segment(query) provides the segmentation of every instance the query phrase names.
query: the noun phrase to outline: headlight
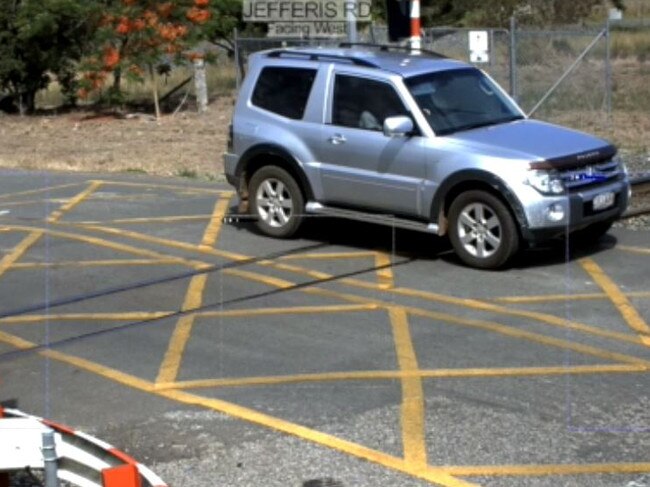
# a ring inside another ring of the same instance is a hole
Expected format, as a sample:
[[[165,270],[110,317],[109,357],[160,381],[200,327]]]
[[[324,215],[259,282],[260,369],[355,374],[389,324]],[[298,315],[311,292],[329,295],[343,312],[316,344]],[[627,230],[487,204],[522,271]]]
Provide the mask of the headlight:
[[[554,171],[532,170],[528,173],[526,182],[542,194],[555,195],[563,194],[565,191],[564,185],[558,174]]]

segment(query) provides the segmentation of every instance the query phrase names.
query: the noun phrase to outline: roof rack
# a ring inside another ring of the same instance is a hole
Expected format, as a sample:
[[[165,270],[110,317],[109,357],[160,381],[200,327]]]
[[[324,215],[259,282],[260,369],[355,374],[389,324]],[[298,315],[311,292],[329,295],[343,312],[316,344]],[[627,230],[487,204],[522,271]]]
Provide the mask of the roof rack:
[[[438,52],[425,49],[415,49],[409,46],[404,46],[389,44],[363,43],[347,42],[343,42],[339,44],[340,48],[362,47],[378,49],[385,52],[394,51],[417,52],[426,54],[430,56],[442,59],[447,59],[448,57]]]
[[[289,57],[308,59],[314,61],[337,61],[346,62],[361,66],[375,68],[379,67],[374,63],[366,59],[362,59],[352,56],[345,56],[328,53],[321,53],[310,51],[304,51],[281,49],[268,52],[267,56],[272,58]]]

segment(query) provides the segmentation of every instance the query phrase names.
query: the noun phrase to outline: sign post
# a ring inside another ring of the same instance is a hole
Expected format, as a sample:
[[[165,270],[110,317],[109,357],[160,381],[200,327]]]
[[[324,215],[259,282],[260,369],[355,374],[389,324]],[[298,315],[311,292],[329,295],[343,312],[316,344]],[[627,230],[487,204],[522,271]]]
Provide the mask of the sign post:
[[[410,21],[411,29],[410,46],[412,50],[419,51],[422,46],[421,35],[420,4],[420,0],[410,0]]]

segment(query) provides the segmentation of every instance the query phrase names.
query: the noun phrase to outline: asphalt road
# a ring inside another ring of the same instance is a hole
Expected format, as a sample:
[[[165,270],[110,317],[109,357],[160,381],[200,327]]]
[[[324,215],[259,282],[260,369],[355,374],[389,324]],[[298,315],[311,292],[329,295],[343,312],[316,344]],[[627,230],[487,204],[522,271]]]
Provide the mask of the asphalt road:
[[[512,269],[502,272],[482,272],[461,267],[443,240],[408,232],[322,218],[311,218],[298,238],[286,241],[263,238],[247,223],[222,223],[236,201],[226,185],[143,177],[14,172],[0,171],[0,401],[17,401],[19,408],[87,431],[123,448],[175,486],[440,486],[650,486],[650,290],[648,279],[650,240],[648,233],[617,230],[585,249],[562,243],[523,253]]]

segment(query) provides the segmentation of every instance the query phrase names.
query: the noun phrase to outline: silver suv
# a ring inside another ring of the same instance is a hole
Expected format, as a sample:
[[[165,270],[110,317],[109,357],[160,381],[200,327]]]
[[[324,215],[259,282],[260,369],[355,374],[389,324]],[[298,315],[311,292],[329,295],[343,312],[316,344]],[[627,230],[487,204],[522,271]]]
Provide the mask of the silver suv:
[[[289,237],[298,229],[306,214],[318,214],[360,220],[448,236],[460,260],[475,268],[496,268],[504,266],[522,246],[574,232],[592,239],[604,234],[625,209],[631,192],[626,171],[613,146],[597,137],[528,118],[500,86],[485,73],[468,64],[423,51],[416,52],[385,46],[347,44],[337,48],[307,48],[271,50],[253,54],[235,108],[224,165],[227,179],[238,190],[241,211],[252,213],[261,232],[274,237]]]

